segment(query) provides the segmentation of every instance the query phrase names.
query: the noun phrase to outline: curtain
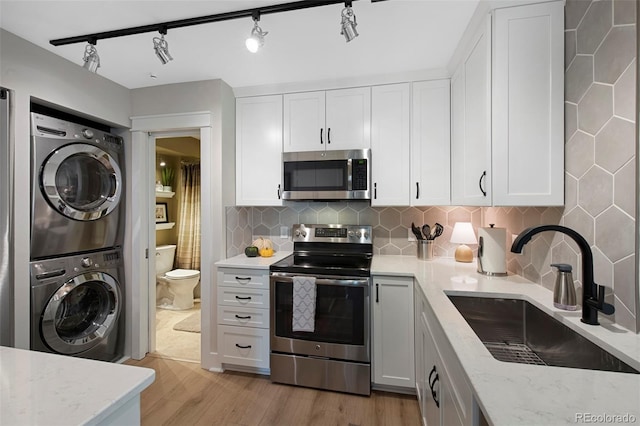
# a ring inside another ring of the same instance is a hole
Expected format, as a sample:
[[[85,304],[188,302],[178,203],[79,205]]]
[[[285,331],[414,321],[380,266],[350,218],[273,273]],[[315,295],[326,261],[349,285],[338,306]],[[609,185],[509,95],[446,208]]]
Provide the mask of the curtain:
[[[179,208],[178,233],[176,256],[176,268],[200,270],[201,264],[200,242],[201,238],[200,212],[201,206],[200,192],[201,192],[200,164],[183,164],[181,167],[181,198]]]

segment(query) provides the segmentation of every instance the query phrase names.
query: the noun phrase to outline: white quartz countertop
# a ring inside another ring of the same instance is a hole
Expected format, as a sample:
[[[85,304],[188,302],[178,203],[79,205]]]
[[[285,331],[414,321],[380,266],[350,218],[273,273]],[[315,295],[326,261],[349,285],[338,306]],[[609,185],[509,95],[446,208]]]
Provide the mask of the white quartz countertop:
[[[244,253],[227,259],[221,260],[214,264],[218,267],[240,268],[253,269],[260,269],[269,270],[270,265],[279,261],[293,253],[290,251],[279,251],[274,253],[272,257],[263,257],[259,256],[255,257],[247,257]]]
[[[476,272],[476,265],[459,263],[450,258],[422,261],[410,256],[378,256],[373,257],[371,273],[375,275],[411,276],[415,278],[463,367],[478,403],[490,422],[495,425],[545,425],[595,423],[640,424],[640,375],[559,367],[528,365],[502,362],[494,359],[448,298],[447,294],[467,294],[476,296],[517,298],[526,300],[588,339],[607,350],[634,368],[640,371],[640,336],[611,322],[603,315],[599,314],[600,326],[590,326],[580,322],[581,311],[568,312],[553,307],[553,293],[545,288],[516,275],[504,277],[487,277]]]
[[[18,349],[0,346],[0,425],[93,425],[98,424],[137,395],[154,381],[155,371],[151,369]]]

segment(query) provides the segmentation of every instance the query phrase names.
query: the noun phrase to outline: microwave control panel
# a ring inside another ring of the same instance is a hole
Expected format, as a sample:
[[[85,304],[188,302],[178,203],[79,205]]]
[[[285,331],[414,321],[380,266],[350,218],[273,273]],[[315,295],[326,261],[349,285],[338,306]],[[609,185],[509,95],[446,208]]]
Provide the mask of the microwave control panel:
[[[352,190],[362,190],[367,191],[368,187],[367,159],[356,159],[352,161]]]

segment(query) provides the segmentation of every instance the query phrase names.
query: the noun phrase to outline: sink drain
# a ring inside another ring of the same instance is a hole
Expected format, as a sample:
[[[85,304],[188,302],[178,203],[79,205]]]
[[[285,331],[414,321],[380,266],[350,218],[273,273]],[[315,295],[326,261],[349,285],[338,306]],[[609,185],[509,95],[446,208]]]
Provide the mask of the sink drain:
[[[526,345],[513,343],[512,344],[501,342],[482,342],[489,351],[493,357],[501,361],[507,362],[537,365],[547,365],[541,358]]]

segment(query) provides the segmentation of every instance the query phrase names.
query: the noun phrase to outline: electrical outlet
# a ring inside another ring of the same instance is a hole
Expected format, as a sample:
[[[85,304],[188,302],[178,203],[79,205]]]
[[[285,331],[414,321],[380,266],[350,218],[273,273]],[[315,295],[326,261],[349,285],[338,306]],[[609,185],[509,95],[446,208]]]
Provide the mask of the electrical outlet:
[[[289,237],[289,227],[285,226],[281,226],[280,229],[280,238],[281,238],[285,239]]]
[[[413,242],[411,241],[416,241],[416,237],[415,236],[410,228],[407,228],[408,236],[408,241]]]

